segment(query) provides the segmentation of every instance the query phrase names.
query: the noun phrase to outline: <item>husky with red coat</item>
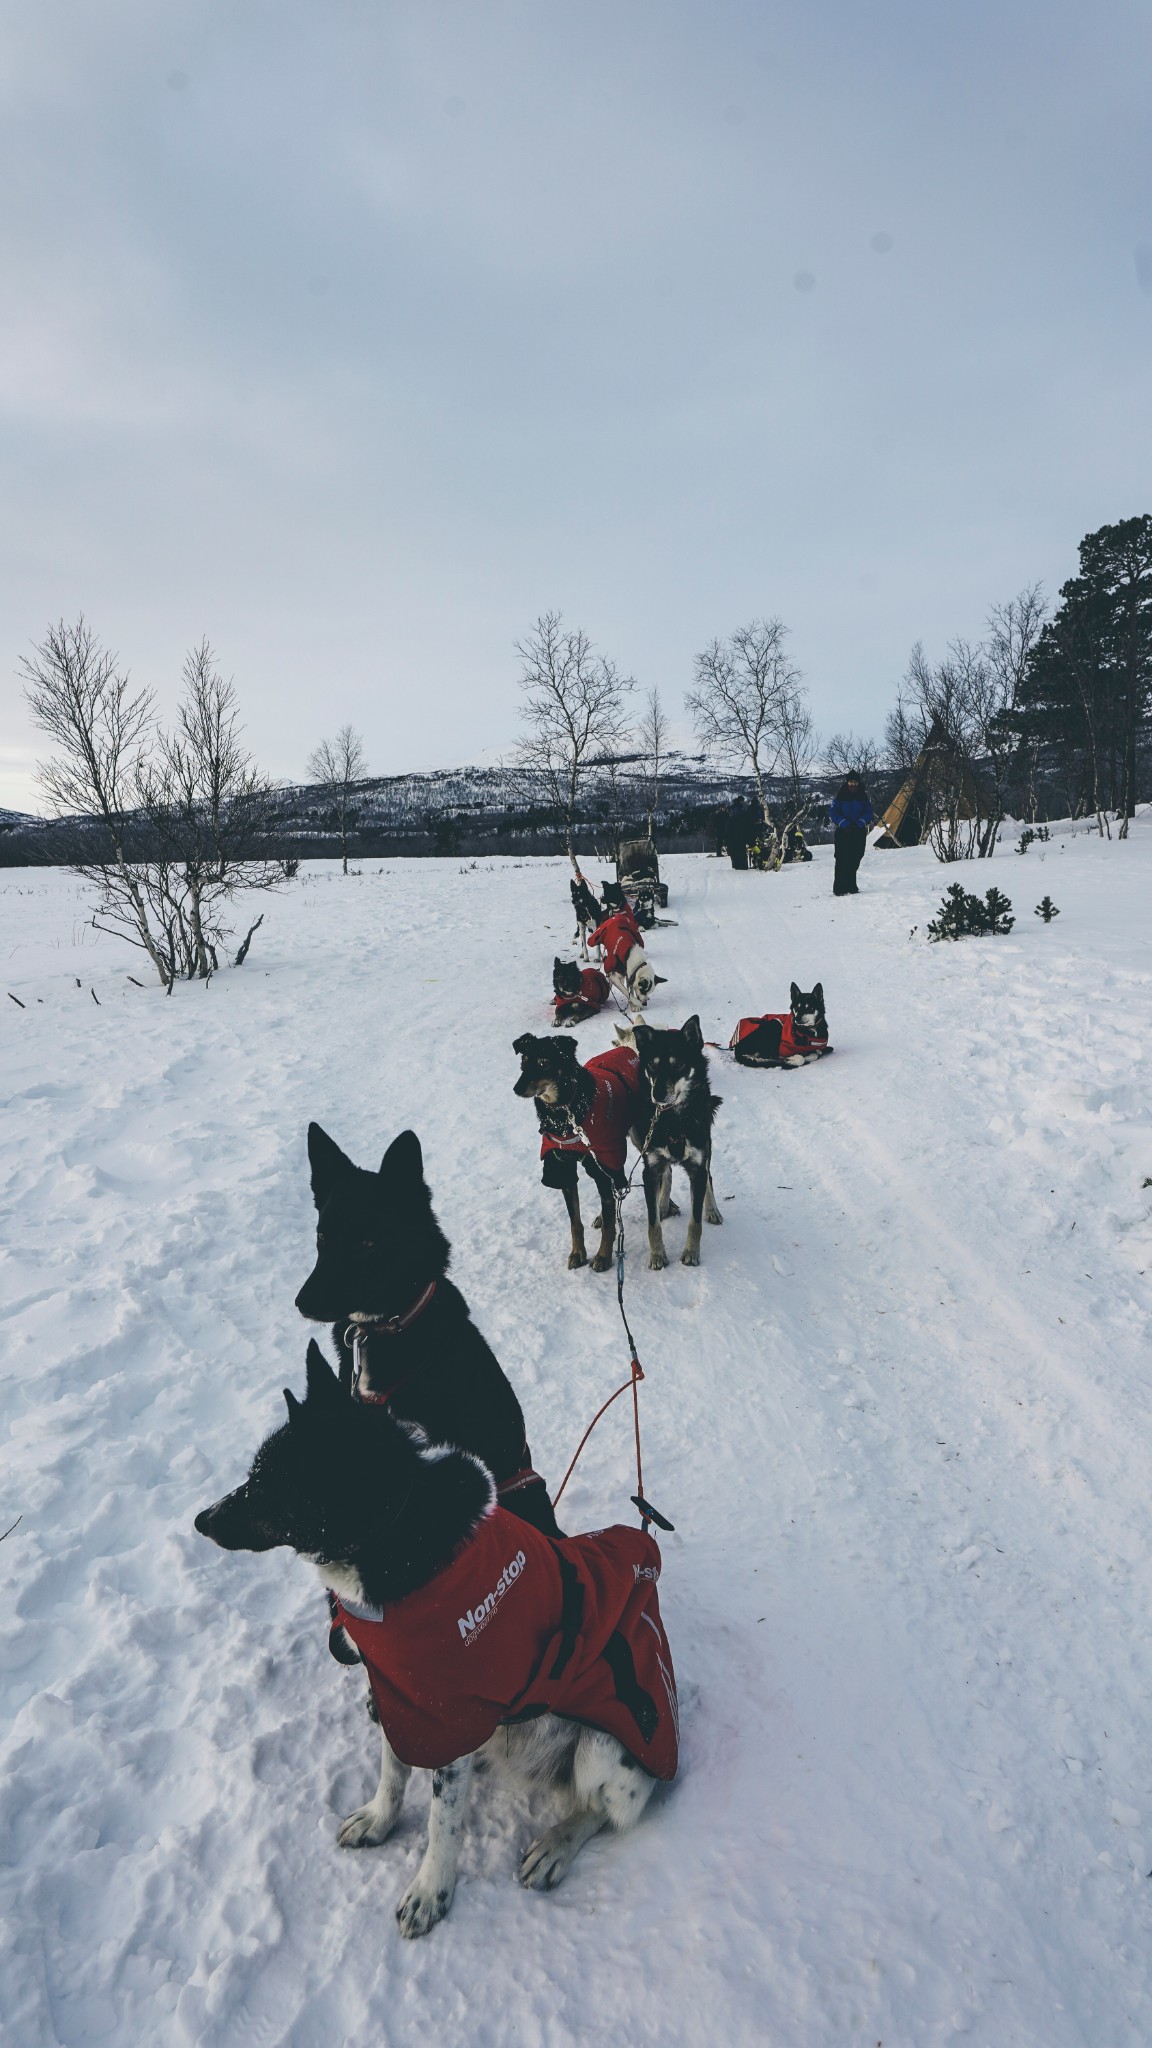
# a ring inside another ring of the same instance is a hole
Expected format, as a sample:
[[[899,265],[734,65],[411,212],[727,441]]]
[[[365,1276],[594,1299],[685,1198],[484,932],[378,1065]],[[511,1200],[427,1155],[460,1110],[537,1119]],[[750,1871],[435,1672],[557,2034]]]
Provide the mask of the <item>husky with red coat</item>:
[[[619,1045],[580,1065],[575,1041],[524,1034],[512,1046],[521,1061],[521,1073],[513,1088],[517,1097],[534,1099],[541,1133],[542,1184],[563,1191],[571,1229],[570,1270],[590,1263],[593,1272],[605,1272],[612,1265],[616,1190],[623,1182],[628,1140],[639,1150],[643,1139],[638,1060],[633,1048]],[[600,1201],[600,1244],[594,1257],[588,1261],[579,1201],[578,1176],[581,1168],[593,1179]]]
[[[548,1891],[563,1879],[583,1844],[607,1825],[623,1831],[637,1822],[658,1779],[671,1779],[677,1769],[678,1723],[674,1673],[656,1592],[661,1556],[651,1537],[620,1525],[575,1538],[551,1539],[497,1507],[491,1474],[477,1458],[396,1423],[383,1407],[358,1410],[312,1343],[304,1403],[285,1390],[289,1420],[259,1447],[245,1483],[197,1515],[195,1529],[228,1551],[290,1547],[317,1567],[370,1673],[381,1730],[381,1769],[374,1796],[343,1823],[338,1838],[342,1847],[375,1846],[393,1831],[413,1765],[433,1770],[428,1842],[421,1866],[399,1902],[396,1918],[405,1937],[423,1935],[447,1913],[453,1898],[465,1803],[477,1754],[562,1793],[567,1811],[526,1850],[518,1873],[524,1886]]]
[[[602,967],[610,983],[620,991],[632,1008],[644,1009],[654,989],[667,979],[656,974],[647,959],[641,932],[632,908],[627,905],[606,918],[589,936],[588,944],[602,948]]]
[[[790,1011],[740,1019],[729,1045],[738,1063],[748,1066],[777,1068],[803,1066],[831,1053],[822,984],[818,982],[811,992],[802,992],[794,981],[790,988]]]
[[[581,969],[575,961],[566,961],[556,955],[553,970],[553,1028],[573,1026],[594,1017],[609,1000],[611,993],[609,983],[599,969],[590,966]]]

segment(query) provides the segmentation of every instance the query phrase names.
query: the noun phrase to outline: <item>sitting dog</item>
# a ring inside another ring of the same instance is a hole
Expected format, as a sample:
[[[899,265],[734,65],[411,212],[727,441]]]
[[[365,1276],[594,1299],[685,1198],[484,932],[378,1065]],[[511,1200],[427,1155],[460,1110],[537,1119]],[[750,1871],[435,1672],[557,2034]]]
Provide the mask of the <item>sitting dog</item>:
[[[730,1049],[739,1064],[760,1067],[799,1067],[824,1057],[834,1049],[829,1045],[822,984],[817,983],[811,992],[804,993],[794,981],[790,987],[790,1012],[740,1019],[730,1043]]]
[[[616,1190],[623,1182],[629,1135],[639,1150],[638,1060],[632,1047],[618,1046],[580,1066],[575,1042],[523,1034],[512,1045],[521,1062],[521,1073],[513,1088],[517,1097],[534,1099],[541,1132],[542,1184],[563,1191],[571,1232],[570,1270],[588,1264],[579,1200],[578,1171],[581,1165],[594,1182],[600,1199],[600,1245],[590,1263],[593,1272],[604,1272],[612,1264]]]
[[[565,961],[556,955],[553,970],[553,1027],[571,1027],[595,1016],[609,999],[611,993],[609,983],[599,969],[591,967],[581,969],[575,961]]]
[[[607,918],[589,937],[589,944],[602,947],[602,966],[611,984],[623,994],[632,1008],[641,1009],[645,1007],[654,988],[667,979],[655,974],[647,960],[640,929],[631,910],[627,907]]]
[[[694,1015],[679,1029],[655,1029],[638,1021],[629,1032],[639,1060],[644,1187],[647,1207],[650,1269],[661,1270],[668,1264],[660,1221],[679,1212],[670,1195],[673,1163],[681,1164],[688,1177],[691,1193],[691,1213],[681,1262],[692,1267],[700,1263],[701,1221],[719,1225],[724,1221],[715,1201],[711,1176],[712,1124],[722,1098],[712,1095],[699,1017]]]
[[[285,1390],[289,1419],[259,1447],[246,1483],[196,1516],[195,1528],[227,1551],[290,1547],[313,1563],[338,1599],[338,1617],[368,1666],[381,1730],[381,1769],[376,1793],[339,1830],[341,1847],[373,1846],[385,1840],[398,1818],[411,1766],[434,1770],[428,1840],[420,1869],[400,1900],[396,1918],[405,1937],[426,1934],[450,1908],[474,1756],[488,1747],[528,1778],[565,1790],[569,1813],[531,1845],[519,1866],[521,1883],[544,1891],[561,1882],[583,1844],[608,1823],[623,1831],[638,1820],[656,1781],[676,1774],[678,1738],[675,1681],[656,1596],[661,1554],[650,1536],[619,1526],[555,1543],[496,1506],[492,1476],[476,1457],[398,1426],[381,1406],[358,1412],[312,1343],[303,1404]]]
[[[551,1536],[559,1533],[544,1480],[533,1469],[520,1402],[499,1363],[473,1322],[465,1299],[446,1277],[451,1250],[433,1212],[418,1137],[406,1130],[387,1148],[378,1173],[358,1168],[317,1123],[307,1130],[312,1191],[318,1215],[316,1265],[295,1299],[303,1317],[332,1324],[343,1387],[365,1403],[386,1405],[399,1420],[420,1426],[434,1441],[451,1441],[480,1458],[494,1475],[501,1505]]]

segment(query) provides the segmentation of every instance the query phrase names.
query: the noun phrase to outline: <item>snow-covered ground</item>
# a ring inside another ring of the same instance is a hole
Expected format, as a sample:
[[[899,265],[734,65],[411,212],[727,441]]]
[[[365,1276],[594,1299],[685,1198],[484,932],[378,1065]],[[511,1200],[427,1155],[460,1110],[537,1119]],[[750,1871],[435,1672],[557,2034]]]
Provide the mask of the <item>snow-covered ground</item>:
[[[557,1895],[525,1895],[513,1880],[530,1813],[503,1787],[479,1791],[452,1916],[424,1942],[401,1942],[391,1912],[419,1856],[427,1781],[415,1780],[403,1829],[378,1852],[340,1853],[334,1831],[374,1776],[361,1679],[330,1662],[314,1576],[288,1553],[225,1557],[192,1532],[194,1511],[235,1483],[302,1372],[306,1332],[292,1305],[313,1248],[303,1133],[314,1116],[365,1163],[406,1123],[417,1128],[459,1285],[524,1400],[536,1462],[556,1482],[590,1414],[627,1370],[611,1278],[567,1270],[562,1201],[539,1186],[532,1107],[513,1099],[513,1036],[546,1025],[551,958],[571,941],[563,863],[397,863],[350,878],[318,865],[272,901],[246,968],[163,996],[116,941],[95,940],[78,883],[56,872],[0,875],[3,1421],[1,1543],[0,2030],[7,2048],[61,2043],[539,2048],[595,2043],[921,2048],[963,2037],[988,2048],[1119,2048],[1152,2040],[1152,1187],[1152,820],[1123,845],[1066,832],[993,870],[1019,913],[1011,937],[928,947],[922,929],[955,874],[919,851],[868,856],[859,899],[832,899],[829,858],[767,878],[697,856],[667,862],[677,929],[653,933],[657,1024],[700,1012],[708,1038],[823,977],[836,1057],[799,1073],[747,1074],[716,1054],[718,1230],[706,1230],[701,1269],[646,1270],[639,1192],[629,1205],[629,1307],[648,1376],[642,1393],[647,1490],[672,1519],[661,1598],[685,1696],[683,1774],[630,1838],[594,1841]],[[564,1504],[568,1528],[631,1518],[630,1418],[619,1402],[594,1435]],[[611,1039],[611,1014],[578,1034],[585,1057]],[[1063,914],[1046,929],[1031,909],[1048,890]]]

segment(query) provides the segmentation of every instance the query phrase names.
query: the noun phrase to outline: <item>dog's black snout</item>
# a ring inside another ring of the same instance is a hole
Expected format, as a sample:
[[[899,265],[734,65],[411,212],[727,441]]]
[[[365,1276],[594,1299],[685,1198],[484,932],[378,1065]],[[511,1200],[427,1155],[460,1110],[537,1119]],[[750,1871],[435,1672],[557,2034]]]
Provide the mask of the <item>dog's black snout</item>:
[[[217,1503],[197,1513],[194,1522],[194,1527],[197,1532],[211,1540],[216,1540],[213,1525],[213,1518],[221,1504]]]

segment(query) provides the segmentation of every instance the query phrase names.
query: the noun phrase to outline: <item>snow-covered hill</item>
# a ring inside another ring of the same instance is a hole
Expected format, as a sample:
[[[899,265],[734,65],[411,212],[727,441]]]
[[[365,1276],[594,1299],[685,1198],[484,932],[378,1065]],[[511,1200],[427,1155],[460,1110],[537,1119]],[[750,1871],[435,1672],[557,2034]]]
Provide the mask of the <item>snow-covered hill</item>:
[[[707,1231],[700,1270],[646,1271],[638,1194],[629,1205],[629,1307],[644,1363],[645,1480],[677,1529],[666,1541],[662,1602],[685,1696],[683,1774],[629,1839],[595,1841],[555,1896],[524,1895],[513,1880],[529,1809],[496,1786],[478,1794],[451,1918],[423,1943],[401,1943],[391,1912],[418,1859],[425,1780],[396,1839],[373,1853],[340,1853],[334,1830],[374,1777],[360,1679],[331,1663],[313,1576],[288,1554],[224,1557],[192,1532],[194,1511],[235,1482],[302,1375],[306,1331],[291,1304],[312,1252],[304,1131],[313,1116],[366,1162],[406,1123],[418,1128],[458,1282],[524,1400],[536,1462],[554,1480],[625,1363],[611,1279],[566,1271],[562,1203],[538,1185],[534,1115],[512,1096],[514,1035],[546,1024],[551,958],[571,941],[563,863],[393,862],[348,879],[319,863],[273,900],[246,967],[162,996],[120,946],[91,932],[80,885],[54,871],[0,878],[3,1420],[1,1585],[0,2020],[6,2048],[82,2043],[509,2048],[598,2043],[916,2048],[967,2038],[983,2048],[1135,2048],[1152,2037],[1152,1523],[1150,1519],[1152,1210],[1152,825],[1142,818],[1127,845],[1067,834],[994,866],[1019,915],[1010,937],[927,947],[922,930],[954,875],[921,851],[868,856],[859,899],[832,899],[829,853],[776,877],[737,873],[701,856],[667,861],[676,929],[653,933],[657,1024],[700,1012],[708,1038],[823,977],[836,1057],[800,1073],[747,1074],[717,1054],[719,1230]],[[630,1517],[630,1433],[623,1402],[600,1424],[564,1502],[569,1528]],[[578,1034],[585,1056],[611,1039],[606,1017]],[[1062,915],[1046,929],[1031,908],[1049,891]]]

